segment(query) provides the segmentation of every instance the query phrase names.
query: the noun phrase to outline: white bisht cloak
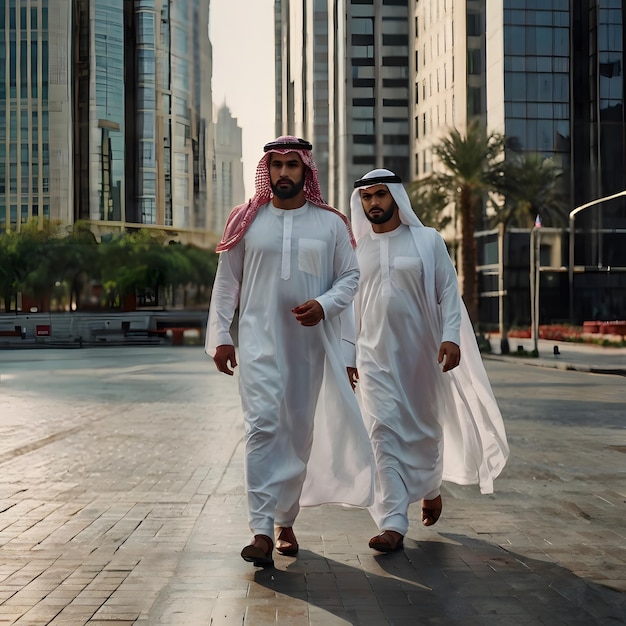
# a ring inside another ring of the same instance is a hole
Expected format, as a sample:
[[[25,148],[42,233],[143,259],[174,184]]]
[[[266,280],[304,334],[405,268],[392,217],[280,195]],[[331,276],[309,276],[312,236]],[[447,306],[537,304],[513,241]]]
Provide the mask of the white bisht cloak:
[[[442,416],[443,436],[443,480],[465,485],[478,484],[482,494],[493,493],[493,482],[503,469],[509,454],[509,449],[503,420],[484,367],[472,326],[465,305],[461,302],[461,318],[460,337],[461,361],[459,366],[445,374],[453,399],[453,406]],[[439,232],[431,228],[424,227],[412,210],[408,196],[401,183],[386,184],[399,207],[401,221],[408,226],[423,263],[425,290],[433,296],[428,299],[429,326],[438,345],[442,339],[442,318],[436,295],[433,259],[436,253],[436,238],[440,238]],[[359,191],[355,188],[351,200],[352,226],[357,241],[372,229],[364,214]],[[394,176],[391,171],[378,168],[364,177]]]
[[[313,442],[300,502],[301,507],[332,503],[364,507],[371,505],[373,497],[374,458],[371,446],[358,404],[347,375],[345,358],[342,349],[340,312],[350,305],[358,284],[358,263],[345,226],[339,217],[310,203],[299,209],[284,211],[267,204],[261,208],[244,239],[231,249],[222,253],[211,301],[205,350],[211,357],[218,345],[234,343],[229,331],[235,311],[239,306],[239,386],[246,419],[245,407],[262,399],[268,388],[297,397],[304,392],[296,388],[284,389],[283,381],[289,368],[316,368],[323,371],[322,384],[315,411]],[[318,299],[327,317],[314,327],[305,328],[297,323],[290,309],[309,299]],[[282,361],[276,354],[285,354],[295,346],[304,348],[298,363]],[[260,237],[265,250],[257,256],[246,248],[248,237]],[[284,459],[275,458],[274,470],[279,476]],[[326,245],[335,247],[334,255],[322,253]],[[316,362],[306,362],[306,354],[313,356]]]

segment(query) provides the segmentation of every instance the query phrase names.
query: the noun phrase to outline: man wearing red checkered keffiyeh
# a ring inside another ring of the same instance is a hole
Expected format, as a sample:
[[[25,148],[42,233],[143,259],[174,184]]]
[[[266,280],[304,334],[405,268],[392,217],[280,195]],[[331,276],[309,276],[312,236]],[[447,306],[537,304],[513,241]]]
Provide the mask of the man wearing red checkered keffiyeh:
[[[234,208],[231,212],[227,221],[221,241],[216,248],[217,252],[221,252],[230,248],[239,242],[254,219],[259,208],[270,201],[274,194],[270,178],[269,161],[273,154],[279,154],[284,155],[290,152],[297,152],[305,167],[305,175],[303,189],[305,198],[313,204],[336,213],[343,219],[349,232],[353,246],[356,244],[352,235],[350,223],[345,216],[324,202],[321,191],[318,176],[318,168],[312,153],[312,147],[309,142],[292,136],[282,136],[264,146],[264,155],[257,166],[255,177],[255,195],[245,203]]]
[[[236,310],[238,314],[239,387],[245,426],[245,472],[252,543],[241,550],[243,559],[263,567],[272,565],[274,546],[280,555],[291,556],[298,552],[298,544],[292,528],[301,507],[332,503],[367,506],[372,502],[374,463],[372,449],[346,369],[354,366],[354,336],[344,338],[346,324],[339,315],[349,310],[358,287],[359,273],[351,228],[347,218],[323,201],[310,142],[286,135],[267,144],[257,169],[255,196],[231,212],[218,249],[220,260],[213,289],[207,329],[206,352],[212,357],[218,370],[231,376],[238,364],[230,329]]]

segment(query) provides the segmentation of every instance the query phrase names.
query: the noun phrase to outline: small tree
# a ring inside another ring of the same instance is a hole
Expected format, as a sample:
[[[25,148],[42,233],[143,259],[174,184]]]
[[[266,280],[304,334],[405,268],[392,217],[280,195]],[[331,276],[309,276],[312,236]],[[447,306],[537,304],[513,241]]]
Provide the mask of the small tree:
[[[492,221],[504,224],[505,228],[509,227],[532,228],[537,214],[541,215],[542,221],[545,225],[562,226],[567,222],[567,208],[565,195],[562,190],[562,170],[556,166],[553,160],[536,153],[517,153],[507,152],[507,156],[494,180],[494,187],[505,201],[496,208],[496,213]]]
[[[511,227],[532,228],[539,213],[545,225],[559,226],[565,224],[567,219],[567,207],[565,197],[561,187],[562,171],[551,159],[535,153],[524,153],[507,151],[507,156],[496,175],[494,186],[502,201],[493,203],[497,213],[491,218],[492,225],[499,225],[501,230],[500,236],[505,240],[507,229]],[[502,352],[508,352],[508,304],[506,296],[502,296],[502,305],[501,345]]]
[[[219,260],[219,254],[215,252],[189,245],[185,247],[184,252],[189,261],[191,269],[190,282],[196,286],[196,293],[195,304],[202,304],[209,301],[209,294],[214,282]]]
[[[99,274],[99,253],[97,240],[86,222],[78,221],[72,227],[70,231],[59,244],[63,254],[61,264],[63,275],[63,279],[69,287],[69,311],[77,310],[81,306],[82,294],[89,280]]]
[[[408,188],[408,193],[413,210],[424,225],[432,227],[440,231],[444,230],[452,221],[452,217],[443,213],[449,203],[447,191],[439,186],[436,179],[432,180],[428,178],[412,182]]]
[[[9,244],[9,268],[13,276],[13,288],[10,297],[20,291],[36,299],[40,310],[45,308],[55,283],[59,278],[59,251],[58,247],[60,230],[59,224],[46,220],[41,223],[36,219],[32,219],[27,223],[21,225],[20,232],[7,233]]]

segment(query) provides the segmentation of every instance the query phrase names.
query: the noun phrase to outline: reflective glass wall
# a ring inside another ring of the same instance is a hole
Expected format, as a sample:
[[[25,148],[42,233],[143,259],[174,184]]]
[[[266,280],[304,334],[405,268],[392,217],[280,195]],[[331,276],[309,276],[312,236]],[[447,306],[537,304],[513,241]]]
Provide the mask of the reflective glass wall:
[[[97,182],[99,219],[107,221],[118,221],[122,219],[122,200],[124,192],[125,134],[124,33],[124,0],[92,0],[91,7],[93,17],[94,55],[92,62],[95,89],[93,105],[98,131],[96,144],[98,164]]]
[[[210,195],[208,169],[212,160],[207,154],[207,147],[211,145],[212,109],[210,85],[211,75],[211,55],[208,37],[208,3],[204,0],[190,0],[186,2],[170,2],[169,12],[170,22],[172,167],[173,171],[172,202],[172,225],[182,228],[206,228],[208,224],[209,199]]]
[[[209,211],[207,171],[207,151],[212,150],[211,52],[208,36],[208,2],[204,0],[177,2],[169,0],[76,0],[74,33],[76,149],[77,182],[75,186],[76,216],[96,221],[117,222],[113,229],[122,227],[123,223],[160,225],[193,231],[206,229]]]
[[[591,95],[591,107],[592,120],[597,131],[598,156],[601,167],[601,195],[610,195],[626,188],[625,131],[624,106],[624,12],[626,8],[621,0],[599,0],[595,13],[597,24],[591,23],[590,39],[597,41],[597,50],[591,50],[590,66],[597,69],[597,87]]]
[[[572,155],[573,165],[572,188],[572,207],[579,207],[589,202],[603,199],[626,189],[626,124],[624,102],[625,33],[626,5],[622,0],[576,0],[572,5],[573,61],[573,79],[572,104],[574,115]],[[573,317],[575,321],[621,319],[626,311],[626,249],[624,235],[626,228],[626,201],[623,196],[590,206],[576,214],[574,225],[573,254],[576,271],[573,276]]]
[[[135,123],[136,143],[135,147],[137,176],[135,194],[138,211],[139,221],[144,224],[157,224],[156,144],[156,136],[156,29],[158,21],[153,0],[142,0],[137,3],[135,17],[135,32],[136,48],[135,53],[136,85],[135,89],[136,112]]]
[[[504,43],[505,135],[516,148],[550,157],[562,168],[569,169],[570,145],[570,51],[569,0],[504,0]]]

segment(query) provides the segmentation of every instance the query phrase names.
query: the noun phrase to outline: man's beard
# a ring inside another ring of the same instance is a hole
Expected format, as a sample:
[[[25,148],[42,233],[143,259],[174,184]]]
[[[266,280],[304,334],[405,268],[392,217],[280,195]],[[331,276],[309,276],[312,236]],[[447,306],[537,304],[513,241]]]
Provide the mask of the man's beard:
[[[304,176],[298,183],[294,183],[289,180],[290,186],[286,188],[279,188],[271,182],[271,187],[272,191],[276,197],[283,200],[287,200],[292,198],[298,195],[304,186]]]
[[[397,204],[394,200],[388,209],[378,216],[373,218],[366,210],[365,213],[366,218],[372,223],[379,225],[388,222],[393,216],[397,208]]]

